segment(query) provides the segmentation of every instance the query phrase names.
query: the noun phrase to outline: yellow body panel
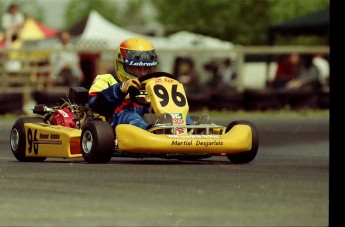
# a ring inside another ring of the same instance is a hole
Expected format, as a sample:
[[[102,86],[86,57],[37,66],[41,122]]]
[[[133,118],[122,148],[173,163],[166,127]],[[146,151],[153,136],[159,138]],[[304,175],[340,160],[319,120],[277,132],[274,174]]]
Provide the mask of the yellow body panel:
[[[26,145],[26,150],[25,152],[27,157],[39,157],[62,158],[78,158],[82,157],[79,144],[80,142],[81,130],[62,126],[58,126],[41,123],[25,123]]]
[[[189,107],[185,92],[182,84],[176,80],[166,77],[162,76],[157,78],[152,79],[147,82],[145,88],[148,94],[151,101],[151,104],[154,111],[158,116],[164,113],[170,113],[173,118],[173,125],[186,125],[186,118],[189,111]],[[182,133],[182,128],[180,129],[181,134],[186,134],[187,132],[185,129]]]
[[[119,150],[132,153],[175,154],[195,154],[199,153],[222,154],[234,154],[249,151],[252,146],[252,131],[249,125],[236,125],[227,133],[220,135],[177,135],[155,134],[150,133],[135,126],[122,124],[116,127],[116,134],[117,134]]]

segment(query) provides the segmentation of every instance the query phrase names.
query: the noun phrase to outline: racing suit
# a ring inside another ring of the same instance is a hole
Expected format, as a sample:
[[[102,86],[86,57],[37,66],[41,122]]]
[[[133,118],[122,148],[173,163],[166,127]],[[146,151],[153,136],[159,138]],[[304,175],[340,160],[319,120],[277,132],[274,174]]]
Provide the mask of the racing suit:
[[[112,120],[111,125],[114,129],[118,124],[129,124],[137,126],[145,130],[150,126],[143,118],[144,114],[151,112],[149,108],[140,105],[131,101],[128,94],[124,94],[120,89],[121,83],[116,75],[106,74],[101,74],[96,76],[89,90],[89,107],[93,110],[102,115],[107,116],[112,115]],[[187,119],[187,124],[194,125],[194,122],[188,114]]]

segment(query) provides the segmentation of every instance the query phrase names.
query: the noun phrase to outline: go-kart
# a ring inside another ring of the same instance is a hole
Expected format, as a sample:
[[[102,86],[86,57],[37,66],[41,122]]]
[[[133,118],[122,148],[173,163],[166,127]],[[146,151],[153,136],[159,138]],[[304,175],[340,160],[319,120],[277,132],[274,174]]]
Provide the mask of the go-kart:
[[[43,161],[47,158],[82,158],[89,163],[108,163],[112,157],[123,157],[144,158],[153,157],[169,159],[196,160],[218,156],[226,156],[232,163],[248,163],[254,160],[257,154],[259,144],[258,133],[254,124],[246,120],[234,121],[225,126],[212,123],[206,116],[206,121],[202,121],[196,116],[191,116],[195,124],[186,124],[189,111],[188,101],[183,86],[173,75],[163,72],[156,72],[139,78],[142,85],[139,90],[130,87],[129,96],[132,101],[150,108],[152,113],[146,114],[144,118],[152,127],[147,130],[128,124],[120,124],[113,128],[108,117],[93,111],[88,107],[88,90],[82,87],[76,87],[70,88],[69,92],[56,106],[50,107],[40,103],[34,107],[33,113],[39,116],[23,117],[16,120],[11,130],[10,137],[10,144],[13,154],[18,161],[29,162],[38,162]],[[168,113],[173,117],[170,124],[161,124],[157,119],[162,115]]]

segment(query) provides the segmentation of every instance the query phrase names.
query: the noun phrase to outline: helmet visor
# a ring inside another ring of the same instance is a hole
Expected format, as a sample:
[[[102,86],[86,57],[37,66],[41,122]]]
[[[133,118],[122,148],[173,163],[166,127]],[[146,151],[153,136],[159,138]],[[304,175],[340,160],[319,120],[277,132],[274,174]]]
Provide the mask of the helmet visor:
[[[121,49],[121,53],[123,58],[123,67],[125,72],[131,75],[138,77],[154,72],[155,72],[156,68],[157,63],[158,65],[157,55],[155,51],[156,50],[143,51],[133,50]]]
[[[130,66],[124,65],[124,69],[127,73],[132,75],[138,77],[151,73],[155,72],[156,66]]]

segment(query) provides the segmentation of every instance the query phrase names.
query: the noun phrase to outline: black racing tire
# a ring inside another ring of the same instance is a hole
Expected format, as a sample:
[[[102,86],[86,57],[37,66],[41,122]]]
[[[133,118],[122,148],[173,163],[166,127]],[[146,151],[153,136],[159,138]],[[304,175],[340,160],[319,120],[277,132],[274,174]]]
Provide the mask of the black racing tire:
[[[240,164],[247,163],[253,161],[257,154],[259,145],[259,137],[257,129],[253,123],[249,121],[240,120],[242,121],[234,121],[229,124],[226,129],[226,133],[227,132],[236,125],[249,125],[252,131],[252,149],[246,152],[235,154],[227,154],[227,157],[231,162]]]
[[[43,118],[39,117],[23,117],[16,120],[11,130],[10,137],[10,146],[13,154],[18,161],[25,162],[41,162],[47,159],[47,157],[26,157],[25,155],[26,143],[26,134],[24,124],[27,123],[44,123],[44,122]]]
[[[80,141],[80,146],[83,158],[86,162],[91,163],[106,163],[110,161],[113,153],[115,149],[115,135],[114,130],[108,122],[102,121],[90,121],[83,126]]]

